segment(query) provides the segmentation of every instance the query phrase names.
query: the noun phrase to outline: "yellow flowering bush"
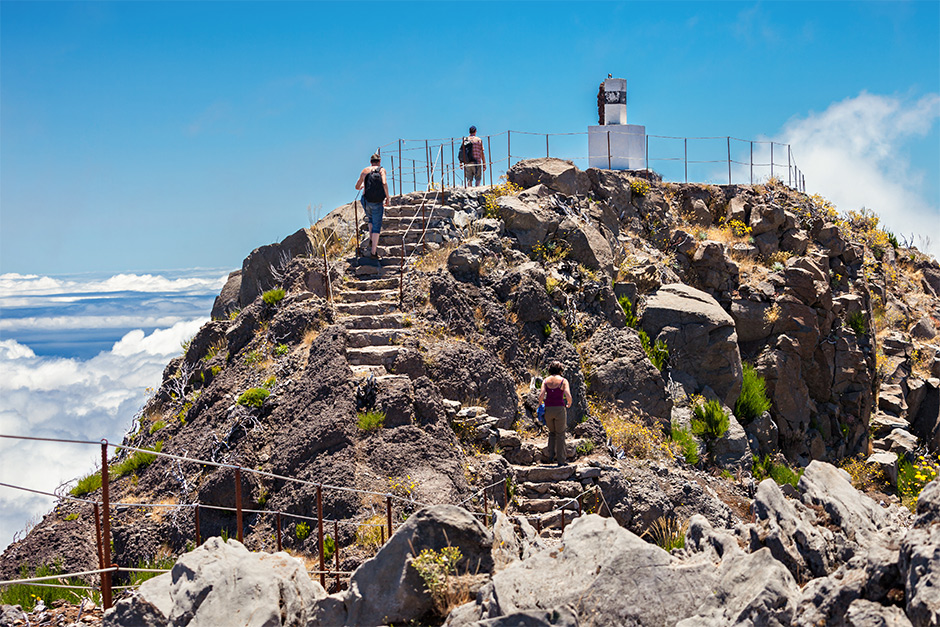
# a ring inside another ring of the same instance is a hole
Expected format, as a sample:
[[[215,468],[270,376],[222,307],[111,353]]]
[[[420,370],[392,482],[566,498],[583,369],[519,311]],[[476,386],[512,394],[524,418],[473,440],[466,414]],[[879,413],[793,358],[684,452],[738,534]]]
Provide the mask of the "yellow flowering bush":
[[[940,454],[931,457],[921,455],[912,463],[905,460],[899,463],[897,491],[903,502],[913,512],[916,508],[916,503],[923,488],[937,477],[940,470]]]

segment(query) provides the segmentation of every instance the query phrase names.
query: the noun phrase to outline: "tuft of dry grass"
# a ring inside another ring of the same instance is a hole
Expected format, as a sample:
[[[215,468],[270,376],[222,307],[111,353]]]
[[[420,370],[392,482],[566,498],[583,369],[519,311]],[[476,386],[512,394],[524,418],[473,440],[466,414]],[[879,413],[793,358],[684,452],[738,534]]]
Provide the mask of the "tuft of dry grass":
[[[619,409],[610,404],[589,398],[590,413],[598,417],[605,430],[612,445],[623,450],[624,454],[630,457],[642,459],[675,459],[674,445],[661,431],[647,427],[639,417]]]
[[[863,457],[842,460],[840,467],[850,475],[852,484],[857,490],[864,492],[883,488],[887,485],[885,477],[881,469],[866,463]]]
[[[430,273],[447,268],[447,260],[449,256],[459,245],[459,241],[450,241],[435,250],[430,250],[425,254],[417,258],[414,264],[415,269],[426,273]]]

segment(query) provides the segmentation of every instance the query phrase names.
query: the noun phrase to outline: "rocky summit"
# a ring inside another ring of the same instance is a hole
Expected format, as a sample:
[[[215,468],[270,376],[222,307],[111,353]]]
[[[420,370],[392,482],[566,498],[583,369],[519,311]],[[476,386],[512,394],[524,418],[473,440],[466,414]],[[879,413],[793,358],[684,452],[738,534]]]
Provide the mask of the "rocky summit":
[[[141,411],[109,464],[111,561],[121,567],[169,571],[142,582],[121,570],[114,583],[134,583],[103,616],[103,625],[447,625],[453,627],[576,625],[915,625],[940,625],[940,264],[887,231],[868,209],[839,213],[825,199],[796,192],[775,179],[756,185],[665,184],[651,171],[582,170],[558,158],[517,162],[501,186],[412,193],[390,199],[376,260],[365,256],[361,208],[349,204],[279,242],[253,250],[216,298],[211,318],[165,369],[162,385]],[[59,505],[1,556],[4,580],[54,564],[60,573],[93,570],[100,564],[93,504],[104,497],[94,475],[79,482]],[[548,465],[547,435],[537,418],[539,380],[557,359],[570,385],[565,464]],[[37,624],[35,610],[3,606],[0,625]]]

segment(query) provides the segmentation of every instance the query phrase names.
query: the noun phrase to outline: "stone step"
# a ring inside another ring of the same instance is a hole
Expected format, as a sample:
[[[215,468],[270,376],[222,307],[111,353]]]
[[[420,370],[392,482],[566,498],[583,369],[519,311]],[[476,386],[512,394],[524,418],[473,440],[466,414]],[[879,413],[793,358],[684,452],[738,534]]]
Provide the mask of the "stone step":
[[[348,290],[339,292],[336,296],[339,302],[352,303],[359,303],[389,301],[397,301],[398,295],[398,289],[388,290]]]
[[[400,264],[402,251],[402,247],[400,244],[394,245],[380,245],[376,249],[383,262],[389,261],[392,263],[396,263]],[[419,254],[423,253],[421,244],[415,243],[407,243],[404,248],[404,254],[406,257],[414,253]]]
[[[549,465],[547,466],[513,466],[516,484],[527,483],[538,483],[550,481],[562,481],[567,480],[575,476],[576,470],[576,466],[571,464],[560,466]]]
[[[410,218],[418,216],[419,222],[422,214],[420,203],[416,205],[390,206],[386,208],[383,215],[383,225],[385,221],[385,217],[392,218]],[[453,218],[456,212],[453,208],[429,203],[424,206],[424,215],[426,219],[434,219],[449,220]]]
[[[386,368],[384,366],[366,365],[351,365],[350,367],[354,377],[359,378],[365,378],[374,374],[378,378],[388,375]]]
[[[526,514],[542,514],[562,509],[578,511],[577,501],[573,499],[557,498],[545,498],[541,499],[523,498],[517,500],[516,506],[519,511]]]
[[[358,348],[374,346],[388,346],[400,344],[401,340],[410,334],[409,330],[401,329],[351,329],[348,333],[348,347]]]
[[[346,352],[349,364],[360,366],[368,365],[389,367],[394,361],[400,351],[400,347],[396,346],[379,346],[376,347],[348,348]]]
[[[525,482],[518,486],[517,493],[520,497],[532,499],[551,498],[572,498],[583,492],[584,487],[580,482],[571,480],[557,482],[553,481],[534,483],[536,482]]]
[[[403,314],[399,313],[390,314],[361,316],[351,316],[343,318],[340,322],[348,329],[369,329],[373,330],[380,329],[399,329],[403,328]]]
[[[399,281],[397,277],[385,277],[383,278],[377,278],[362,280],[358,280],[354,279],[346,281],[344,285],[346,289],[351,290],[365,291],[376,290],[398,290],[399,285]]]
[[[333,303],[337,313],[358,316],[371,316],[388,314],[398,309],[398,305],[397,301],[384,301],[380,302],[353,303],[341,302]]]
[[[383,217],[382,233],[389,231],[403,231],[407,229],[420,231],[422,227],[422,217],[419,211],[417,215],[411,216],[404,215],[391,217],[387,216]],[[451,223],[452,217],[437,207],[433,212],[426,211],[423,219],[427,222],[428,230],[436,229],[441,231],[445,230],[443,226]],[[366,223],[360,223],[360,230],[365,234]]]

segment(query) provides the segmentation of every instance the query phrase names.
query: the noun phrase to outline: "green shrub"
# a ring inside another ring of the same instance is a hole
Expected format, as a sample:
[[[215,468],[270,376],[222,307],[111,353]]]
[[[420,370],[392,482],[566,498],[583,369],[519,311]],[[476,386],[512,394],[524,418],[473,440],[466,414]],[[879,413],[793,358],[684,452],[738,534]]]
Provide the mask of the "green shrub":
[[[413,558],[411,565],[419,574],[432,598],[436,612],[445,617],[451,608],[450,587],[449,582],[457,573],[457,564],[462,557],[460,550],[456,547],[447,546],[439,550],[424,548],[418,556]]]
[[[276,376],[272,376],[268,378],[262,383],[262,387],[269,390],[276,384]]]
[[[885,231],[888,240],[892,246],[896,251],[899,247],[899,242],[896,236],[893,232],[889,231]]]
[[[579,443],[576,447],[576,451],[577,455],[582,456],[588,455],[593,452],[595,446],[592,440],[587,439],[579,442]]]
[[[766,391],[765,381],[757,372],[753,365],[745,363],[743,369],[743,380],[741,393],[735,404],[734,414],[741,422],[746,423],[757,418],[771,407],[771,402],[767,396]]]
[[[102,477],[100,472],[94,472],[79,479],[76,486],[69,491],[72,496],[80,497],[84,495],[100,489],[102,484]]]
[[[357,415],[357,424],[359,429],[363,431],[370,432],[377,430],[383,427],[386,416],[386,412],[374,411],[370,411],[366,412],[359,412]]]
[[[254,349],[245,354],[243,360],[246,365],[253,365],[258,364],[264,361],[265,357],[263,353],[260,350]]]
[[[149,465],[156,459],[156,455],[142,451],[135,451],[130,455],[110,468],[111,476],[116,479],[131,474],[135,474]],[[154,447],[147,449],[156,452],[162,451],[163,441],[157,441]]]
[[[71,578],[64,580],[46,581],[38,583],[53,583],[69,586],[75,586],[75,588],[63,588],[26,584],[15,584],[5,587],[0,594],[0,604],[9,605],[20,605],[25,612],[31,612],[40,600],[48,607],[52,607],[56,601],[62,599],[74,604],[79,603],[81,598],[90,598],[98,605],[101,601],[99,592],[81,589],[88,584],[78,578]],[[52,566],[46,565],[38,566],[32,574],[25,565],[20,568],[19,574],[22,579],[37,577],[53,576],[62,572],[61,562],[56,561]]]
[[[632,303],[627,295],[624,294],[618,297],[618,302],[623,310],[626,318],[626,325],[631,328],[636,328],[637,324],[637,321]]]
[[[283,356],[287,354],[290,350],[288,345],[281,343],[276,346],[274,350],[275,356]]]
[[[310,533],[310,525],[305,522],[299,522],[295,527],[295,536],[297,540],[302,541],[309,537]]]
[[[163,420],[158,420],[151,425],[149,429],[149,433],[152,434],[161,429],[165,427],[167,423]]]
[[[696,405],[693,409],[694,416],[691,422],[692,431],[695,435],[712,439],[716,439],[722,437],[727,431],[729,427],[729,418],[718,400],[713,399],[708,401],[703,405]]]
[[[658,518],[643,535],[653,541],[652,542],[666,551],[670,551],[675,548],[684,548],[685,544],[685,534],[688,528],[688,522],[681,523],[672,515]]]
[[[78,519],[80,515],[77,513],[71,513],[67,515],[64,518],[65,521],[73,521]]]
[[[285,294],[285,289],[277,288],[264,292],[262,296],[263,302],[271,306],[275,306],[284,298]]]
[[[550,336],[551,332],[551,325],[549,324],[545,324],[543,328],[543,333],[546,337]]]
[[[694,437],[690,431],[677,427],[673,427],[671,436],[673,441],[677,443],[681,449],[681,453],[686,462],[691,465],[696,465],[700,461],[698,441]]]
[[[795,487],[804,471],[801,469],[795,472],[787,466],[783,464],[776,464],[769,455],[765,455],[762,460],[757,456],[753,456],[753,465],[752,470],[755,480],[759,482],[767,478],[771,478],[779,485],[789,484]]]
[[[847,315],[846,319],[846,323],[853,331],[858,336],[867,335],[867,326],[864,313],[860,311],[856,311]]]
[[[265,400],[270,394],[268,390],[262,387],[260,388],[251,388],[242,393],[236,401],[239,405],[260,408]]]
[[[658,340],[654,343],[652,343],[645,331],[639,328],[638,332],[641,342],[642,347],[653,365],[660,371],[664,369],[668,361],[669,354],[667,346],[663,340]]]
[[[324,535],[323,544],[323,553],[324,561],[329,562],[333,557],[335,553],[336,547],[336,543],[333,537],[329,535]]]

